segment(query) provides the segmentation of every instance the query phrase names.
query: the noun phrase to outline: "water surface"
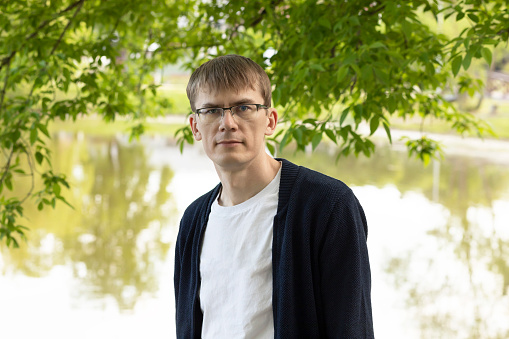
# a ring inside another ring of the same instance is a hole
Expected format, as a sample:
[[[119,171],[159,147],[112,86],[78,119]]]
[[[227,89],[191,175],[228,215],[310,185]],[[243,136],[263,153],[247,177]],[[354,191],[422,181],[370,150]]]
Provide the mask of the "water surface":
[[[54,171],[66,173],[73,188],[66,194],[75,211],[60,203],[55,210],[36,211],[35,205],[26,209],[29,242],[16,251],[0,245],[0,318],[4,324],[1,337],[10,338],[170,338],[174,338],[173,259],[174,245],[180,217],[189,203],[215,186],[218,180],[213,167],[199,146],[187,148],[182,156],[172,142],[162,138],[145,139],[140,143],[129,144],[124,137],[106,138],[60,133],[53,141]],[[364,207],[369,225],[368,242],[372,272],[372,300],[376,338],[509,338],[509,165],[494,158],[449,155],[425,168],[420,162],[412,160],[394,147],[379,146],[371,159],[350,157],[335,163],[333,152],[324,148],[310,155],[288,153],[282,155],[294,162],[317,170],[342,180],[352,188]],[[29,188],[29,182],[19,182],[16,193],[20,195]]]

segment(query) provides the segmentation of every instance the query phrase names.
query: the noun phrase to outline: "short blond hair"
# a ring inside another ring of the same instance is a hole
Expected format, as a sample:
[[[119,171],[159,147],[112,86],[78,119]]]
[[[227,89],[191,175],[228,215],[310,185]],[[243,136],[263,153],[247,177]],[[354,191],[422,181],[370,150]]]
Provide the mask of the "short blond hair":
[[[219,56],[203,64],[196,69],[191,76],[186,89],[187,94],[193,113],[197,110],[194,103],[200,90],[205,89],[216,93],[224,91],[234,91],[237,93],[242,90],[249,88],[260,91],[264,101],[264,105],[271,106],[271,85],[268,76],[262,67],[249,58],[239,55],[229,54],[231,55]]]

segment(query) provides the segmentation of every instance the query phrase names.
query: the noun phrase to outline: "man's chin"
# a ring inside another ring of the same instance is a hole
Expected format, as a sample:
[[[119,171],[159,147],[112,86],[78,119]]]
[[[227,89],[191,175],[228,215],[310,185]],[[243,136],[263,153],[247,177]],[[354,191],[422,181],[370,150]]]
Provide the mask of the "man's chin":
[[[241,167],[246,163],[245,154],[231,152],[227,154],[223,154],[212,159],[213,162],[218,166],[226,169],[227,168],[236,168]]]

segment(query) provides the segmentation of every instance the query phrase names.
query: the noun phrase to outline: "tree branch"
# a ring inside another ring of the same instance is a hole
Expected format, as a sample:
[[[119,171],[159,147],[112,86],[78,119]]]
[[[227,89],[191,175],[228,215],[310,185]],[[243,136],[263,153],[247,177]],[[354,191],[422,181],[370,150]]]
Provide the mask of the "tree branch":
[[[49,55],[49,57],[53,55],[61,41],[62,41],[63,37],[69,28],[75,18],[81,9],[83,5],[85,0],[81,0],[76,3],[70,6],[66,9],[59,13],[70,10],[69,8],[78,6],[78,7],[73,15],[69,20],[67,24],[64,29],[60,35],[58,40],[57,41],[54,45]],[[35,88],[35,81],[27,97],[27,102],[29,101],[33,94],[33,92]],[[43,67],[40,71],[44,70],[47,67]]]
[[[4,83],[1,94],[0,101],[0,111],[1,113],[2,109],[6,92],[7,84],[8,84],[8,80],[10,73],[10,67],[11,59],[9,59],[7,63],[6,75],[5,76]]]
[[[370,16],[374,15],[379,13],[385,9],[385,5],[382,5],[376,9],[372,11],[367,11],[363,14],[366,14]]]
[[[37,28],[31,35],[26,38],[27,41],[31,39],[37,35],[40,30],[46,26],[51,22],[62,15],[63,14],[69,11],[78,6],[82,6],[84,2],[84,0],[80,0],[76,2],[68,6],[68,7],[61,11],[56,14],[55,17],[46,20],[40,24]]]
[[[262,21],[267,12],[265,8],[262,8],[259,12],[259,13],[258,17],[253,20],[250,24],[249,27],[254,27]],[[273,8],[280,4],[283,1],[281,0],[274,0],[270,3]]]
[[[14,56],[16,53],[16,51],[12,51],[10,55],[2,59],[2,61],[0,65],[0,70],[7,64],[9,63],[10,65],[11,60]]]
[[[50,53],[50,56],[52,56],[63,38],[63,37],[71,25],[73,21],[81,9],[83,5],[85,0],[81,0],[76,3],[76,6],[78,6],[78,7],[71,18],[69,20],[66,26],[59,37],[59,38],[53,47]]]
[[[30,197],[35,187],[35,183],[34,172],[35,167],[33,161],[32,156],[32,152],[25,149],[25,153],[27,157],[27,161],[30,169],[31,181],[32,181],[30,190],[28,192],[25,196],[20,202],[20,204],[24,203],[28,197]],[[28,144],[28,148],[30,148],[30,144],[28,142],[25,146],[25,148]]]
[[[3,182],[9,171],[10,167],[10,163],[12,159],[12,157],[14,153],[14,147],[13,147],[9,155],[6,165],[4,167],[4,172],[1,178],[0,179],[0,183],[4,183]]]
[[[496,31],[496,35],[501,35],[505,33],[509,33],[509,28],[505,28],[507,29],[502,29],[497,32]]]
[[[21,45],[22,46],[18,49],[21,49],[25,46],[26,42],[30,40],[36,36],[40,31],[50,23],[59,17],[63,14],[69,11],[78,6],[82,6],[85,0],[79,0],[56,14],[53,18],[45,20],[37,27],[35,31],[25,38],[25,43]],[[1,60],[0,66],[0,70],[12,59],[17,52],[16,50],[11,52],[11,54],[5,57]]]

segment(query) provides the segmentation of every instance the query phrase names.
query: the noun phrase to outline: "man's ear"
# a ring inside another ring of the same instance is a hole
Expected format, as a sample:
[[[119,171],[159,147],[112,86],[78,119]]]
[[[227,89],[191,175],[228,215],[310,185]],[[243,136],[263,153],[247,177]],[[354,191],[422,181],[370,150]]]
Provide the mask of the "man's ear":
[[[277,124],[278,120],[278,116],[277,112],[274,108],[270,108],[268,109],[267,120],[267,125],[265,133],[265,135],[269,136],[272,135],[275,131]]]
[[[202,136],[198,128],[196,117],[196,114],[191,114],[189,120],[192,132],[195,138],[195,140],[200,141],[202,138]]]

